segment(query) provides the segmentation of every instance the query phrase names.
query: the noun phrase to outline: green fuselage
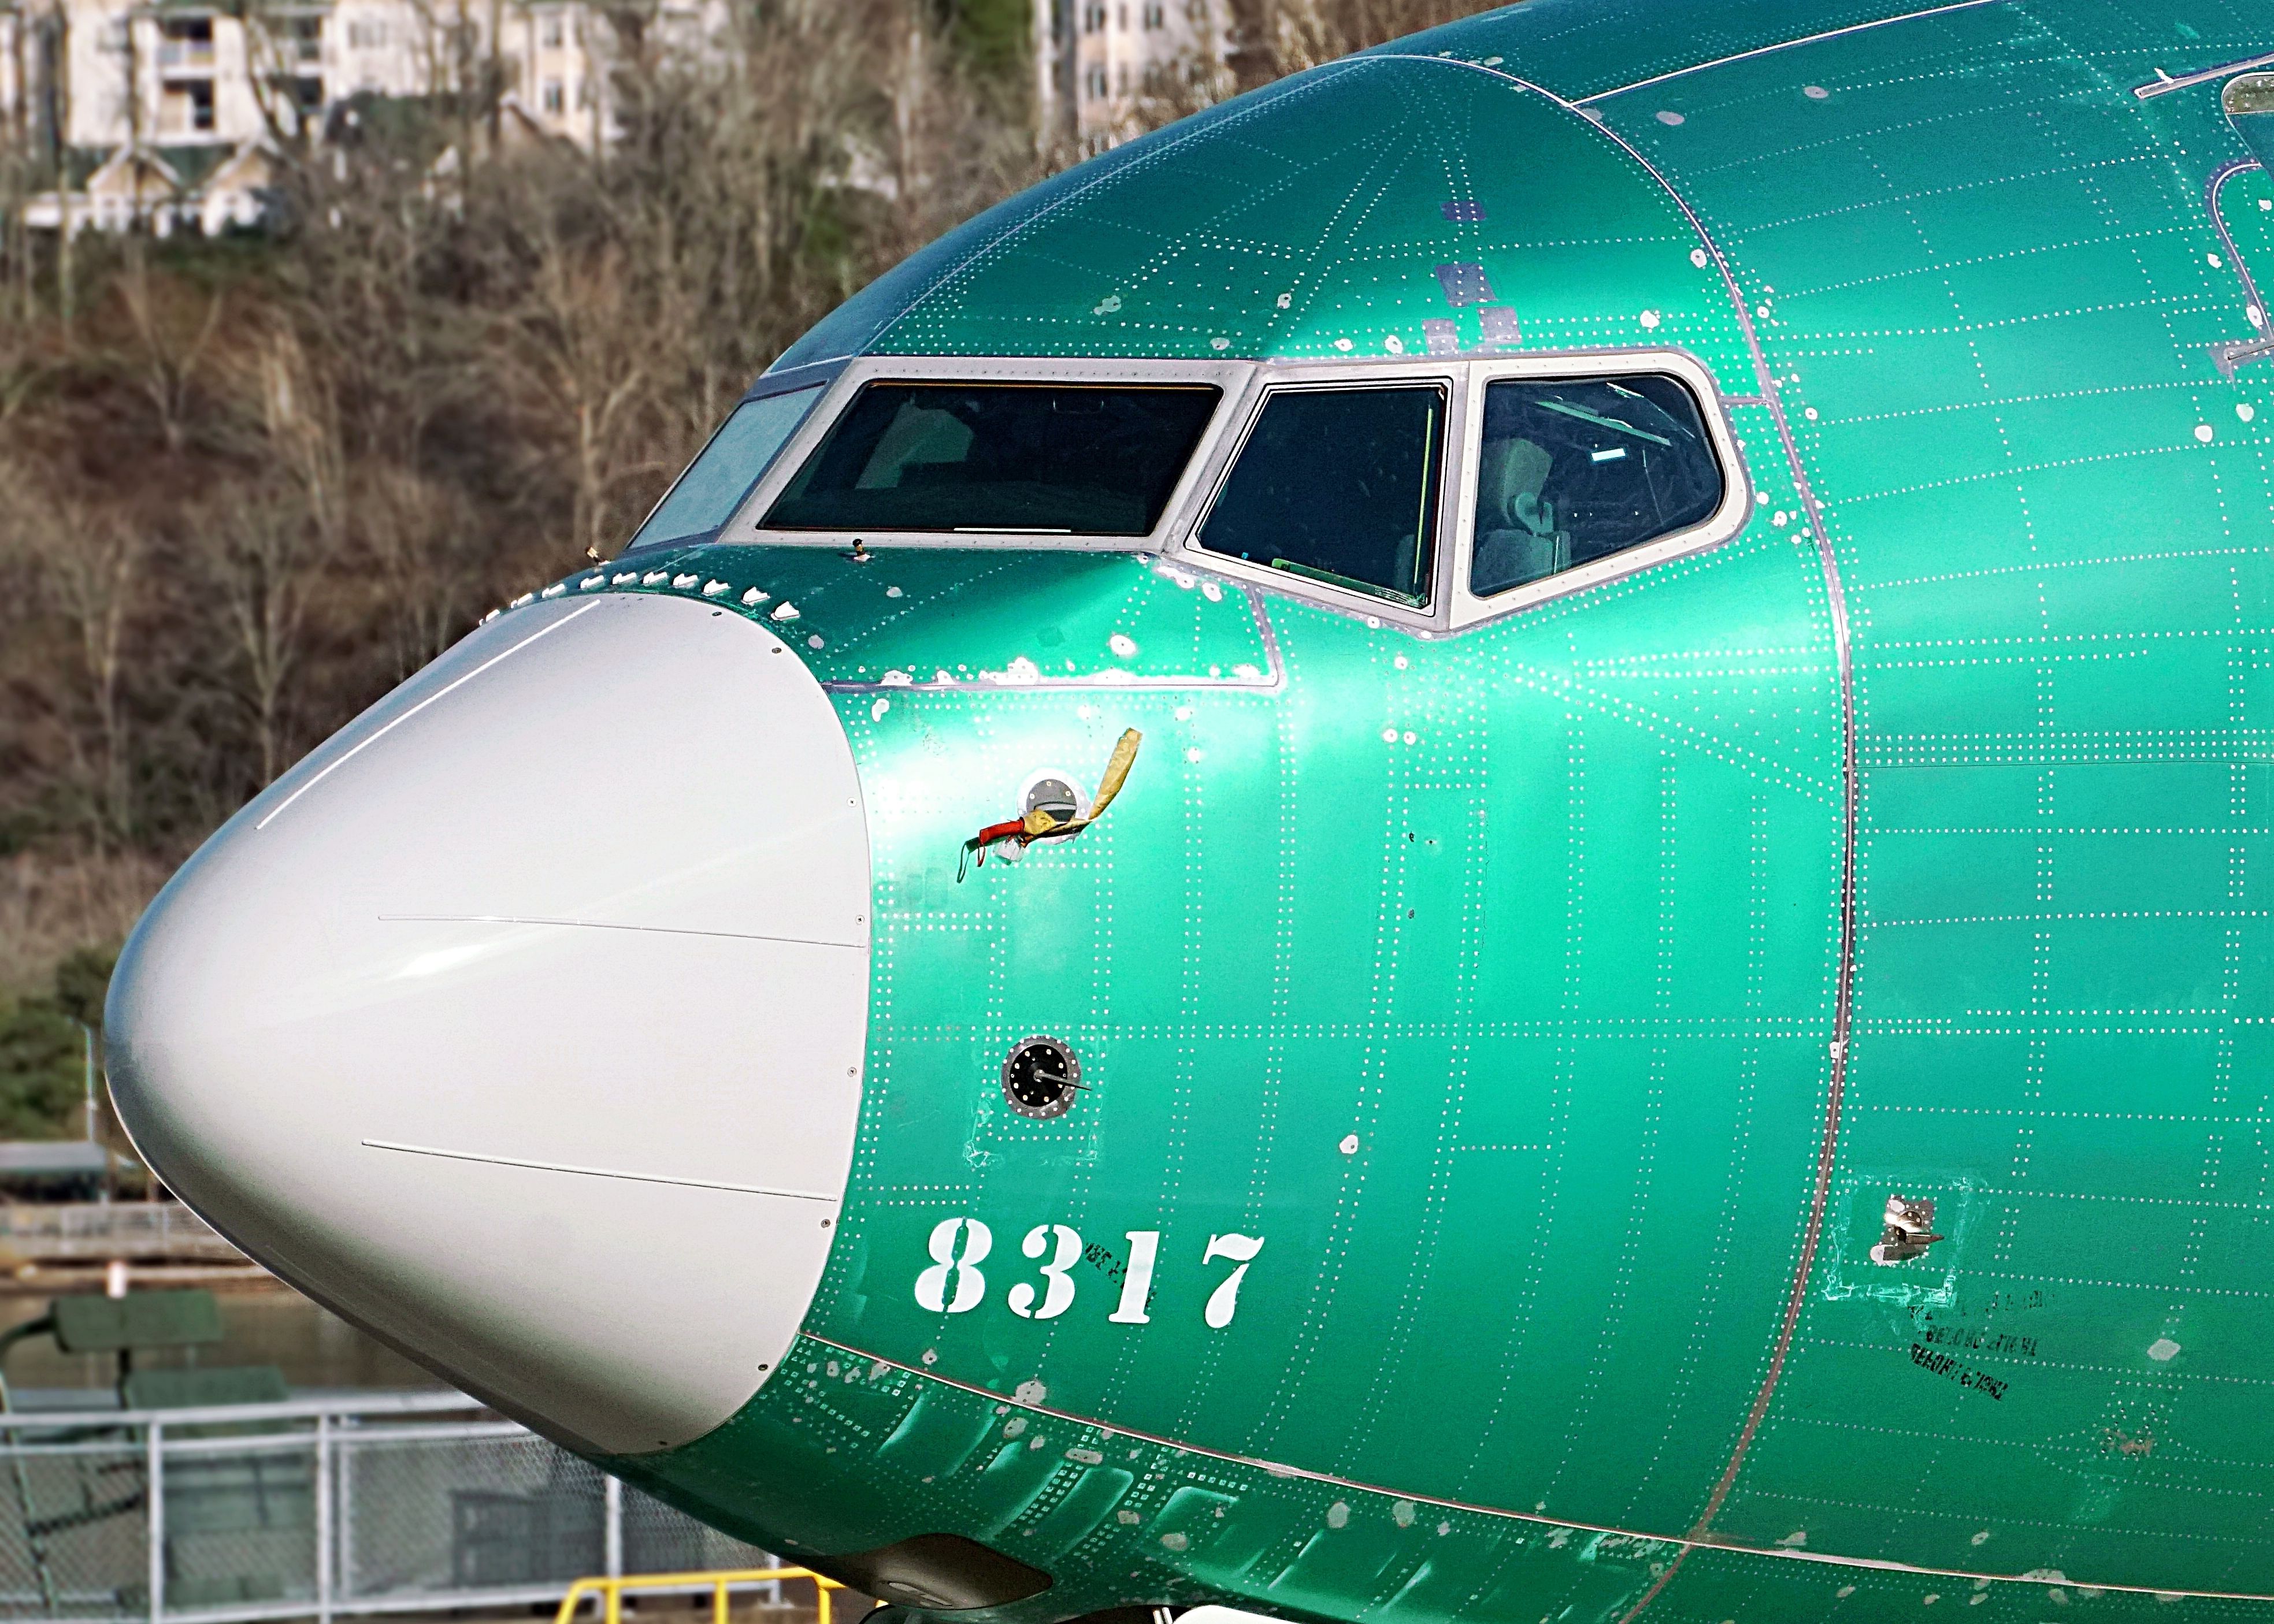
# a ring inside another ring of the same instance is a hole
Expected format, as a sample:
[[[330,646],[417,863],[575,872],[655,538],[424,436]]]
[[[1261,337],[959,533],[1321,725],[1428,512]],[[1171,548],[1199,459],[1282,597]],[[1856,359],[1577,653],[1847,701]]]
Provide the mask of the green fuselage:
[[[627,560],[797,604],[787,636],[834,695],[867,798],[875,906],[860,1143],[828,1270],[791,1363],[712,1436],[611,1469],[796,1560],[953,1533],[1050,1576],[1047,1591],[974,1616],[1005,1624],[1195,1600],[1367,1620],[1909,1618],[1928,1605],[2017,1622],[2068,1608],[2172,1620],[2268,1610],[2274,1327],[2274,992],[2269,974],[2270,369],[2254,286],[2274,284],[2274,186],[2221,107],[2222,66],[2274,51],[2263,0],[1992,0],[1896,20],[1886,0],[1540,0],[1296,79],[1108,154],[980,219],[857,297],[781,363],[867,355],[1360,360],[1488,342],[1437,267],[1480,265],[1532,353],[1678,349],[1715,379],[1757,506],[1727,544],[1442,635],[1132,553],[711,545]],[[1038,769],[1096,777],[1124,729],[1144,736],[1126,790],[1095,827],[957,876],[969,836],[1007,817]],[[1009,1109],[1003,1057],[1036,1033],[1074,1049],[1086,1089],[1050,1121]],[[1935,1239],[1916,1258],[1874,1262],[1890,1197],[1933,1201]]]

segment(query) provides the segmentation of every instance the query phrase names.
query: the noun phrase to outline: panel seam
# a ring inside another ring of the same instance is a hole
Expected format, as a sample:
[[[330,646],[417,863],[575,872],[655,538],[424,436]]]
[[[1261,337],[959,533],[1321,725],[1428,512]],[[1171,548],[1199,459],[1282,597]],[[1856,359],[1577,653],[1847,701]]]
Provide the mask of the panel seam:
[[[1809,521],[1824,583],[1838,672],[1841,717],[1841,853],[1838,909],[1838,947],[1830,1063],[1813,1184],[1801,1245],[1770,1361],[1728,1457],[1679,1554],[1617,1623],[1630,1624],[1666,1589],[1692,1549],[1709,1543],[1713,1522],[1730,1492],[1781,1377],[1795,1335],[1821,1239],[1841,1122],[1851,1019],[1856,944],[1859,778],[1852,640],[1843,583],[1834,550],[1749,307],[1728,257],[1690,201],[1642,152],[1584,107],[1504,70],[1446,58],[1411,58],[1484,72],[1548,99],[1618,146],[1661,188],[1684,216],[1721,276],[1753,365],[1762,400],[1776,429],[1800,504]]]
[[[2032,1574],[2006,1574],[1910,1564],[1887,1560],[1689,1536],[1672,1535],[1566,1519],[1396,1488],[1203,1446],[1009,1395],[804,1329],[798,1334],[806,1342],[974,1396],[1007,1410],[1092,1428],[1110,1438],[1123,1438],[1263,1472],[1277,1479],[1303,1481],[1355,1492],[1391,1497],[1422,1506],[1535,1525],[1679,1546],[1675,1562],[1698,1547],[1835,1568],[1987,1583],[2065,1585],[2079,1589],[2179,1599],[2185,1598],[2257,1602],[2274,1601],[2274,1594],[2178,1590]]]
[[[530,1170],[550,1172],[840,1205],[840,1199],[825,1193],[672,1175],[658,1174],[531,1159],[366,1138],[359,1141],[364,1148]]]
[[[1583,106],[1693,73],[1851,34],[1931,17],[1999,3],[1999,0],[1954,0],[1950,3],[1894,16],[1864,21],[1760,47],[1679,68],[1632,83],[1579,98],[1572,105]]]

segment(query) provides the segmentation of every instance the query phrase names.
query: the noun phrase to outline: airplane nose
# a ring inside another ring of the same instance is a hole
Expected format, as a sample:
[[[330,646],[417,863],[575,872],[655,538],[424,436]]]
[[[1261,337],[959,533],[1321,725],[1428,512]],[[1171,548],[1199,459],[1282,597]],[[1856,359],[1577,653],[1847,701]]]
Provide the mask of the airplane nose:
[[[728,1418],[781,1362],[820,1279],[852,1161],[867,1014],[870,855],[847,735],[817,680],[765,628],[697,599],[606,593],[535,604],[482,628],[352,724],[243,809],[169,883],[137,926],[115,974],[108,1019],[112,1094],[133,1141],[169,1187],[261,1264],[500,1408],[573,1443],[616,1454],[680,1446]]]

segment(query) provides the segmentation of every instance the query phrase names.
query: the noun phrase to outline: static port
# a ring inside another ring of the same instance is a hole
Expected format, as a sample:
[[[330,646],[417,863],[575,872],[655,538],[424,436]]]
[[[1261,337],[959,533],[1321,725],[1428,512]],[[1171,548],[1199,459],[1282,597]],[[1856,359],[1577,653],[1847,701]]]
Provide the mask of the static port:
[[[1057,822],[1070,822],[1080,814],[1080,798],[1071,784],[1057,777],[1043,777],[1032,783],[1026,791],[1022,811],[1029,813],[1038,810],[1048,812]]]
[[[1048,1120],[1063,1115],[1071,1109],[1081,1086],[1079,1061],[1067,1045],[1051,1037],[1038,1035],[1022,1040],[1009,1054],[1002,1069],[1002,1086],[1013,1110],[1034,1120]]]

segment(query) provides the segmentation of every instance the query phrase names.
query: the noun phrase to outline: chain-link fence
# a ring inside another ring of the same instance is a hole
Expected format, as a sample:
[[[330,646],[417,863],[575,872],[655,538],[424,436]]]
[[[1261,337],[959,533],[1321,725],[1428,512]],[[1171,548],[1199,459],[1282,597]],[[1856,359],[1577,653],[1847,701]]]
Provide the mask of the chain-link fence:
[[[487,1417],[474,1402],[456,1395],[419,1395],[334,1403],[304,1402],[207,1409],[0,1416],[0,1617],[206,1624],[358,1613],[522,1608],[559,1599],[580,1576],[771,1567],[772,1559],[624,1485],[516,1425]]]

